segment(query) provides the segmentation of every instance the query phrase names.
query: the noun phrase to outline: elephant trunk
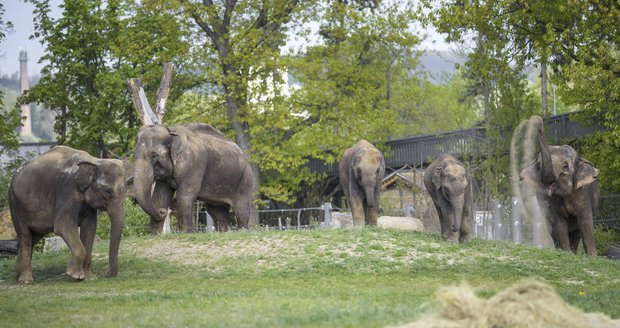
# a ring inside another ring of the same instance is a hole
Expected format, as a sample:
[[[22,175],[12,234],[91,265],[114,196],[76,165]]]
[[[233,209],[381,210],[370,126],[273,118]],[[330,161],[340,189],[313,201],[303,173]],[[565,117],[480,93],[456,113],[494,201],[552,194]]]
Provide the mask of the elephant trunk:
[[[125,217],[124,199],[122,198],[117,200],[113,206],[109,206],[107,210],[110,218],[111,224],[109,247],[109,266],[107,276],[110,277],[115,277],[118,272],[118,256],[121,237],[124,225]]]
[[[542,117],[538,116],[535,116],[531,119],[535,120],[534,123],[537,126],[538,130],[537,136],[540,149],[541,149],[541,181],[545,184],[551,184],[555,182],[555,175],[554,177],[552,162],[548,144],[547,145],[546,138],[544,133]]]
[[[152,188],[154,181],[154,174],[152,166],[145,159],[138,159],[136,162],[135,168],[134,187],[136,200],[144,211],[156,221],[161,221],[164,219],[154,204],[152,197]]]
[[[457,232],[460,230],[463,213],[464,203],[465,203],[465,199],[464,195],[458,195],[460,196],[455,196],[451,201],[454,213],[453,215],[453,219],[451,223],[451,229],[453,232]]]
[[[375,192],[376,184],[374,183],[367,183],[364,188],[365,193],[366,197],[366,201],[369,208],[373,208],[377,205],[376,203],[377,201],[375,197]]]

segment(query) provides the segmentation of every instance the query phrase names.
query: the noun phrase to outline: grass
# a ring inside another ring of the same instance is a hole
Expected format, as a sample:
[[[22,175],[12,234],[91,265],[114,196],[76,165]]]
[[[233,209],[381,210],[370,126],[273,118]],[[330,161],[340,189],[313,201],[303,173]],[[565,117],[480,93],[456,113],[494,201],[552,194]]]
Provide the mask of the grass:
[[[614,318],[620,318],[620,264],[603,258],[587,258],[557,251],[501,242],[476,239],[465,245],[449,245],[434,235],[383,229],[342,229],[280,232],[251,231],[217,234],[192,234],[126,238],[121,243],[119,277],[106,279],[107,244],[98,245],[95,251],[94,270],[101,277],[95,281],[75,282],[63,274],[69,258],[68,252],[36,253],[33,262],[35,284],[21,287],[15,281],[14,258],[0,259],[0,322],[7,327],[53,327],[90,326],[119,327],[133,326],[286,327],[374,327],[406,323],[432,313],[438,306],[435,296],[440,288],[467,282],[482,296],[489,297],[519,280],[532,277],[550,283],[567,302],[588,312],[602,312]]]

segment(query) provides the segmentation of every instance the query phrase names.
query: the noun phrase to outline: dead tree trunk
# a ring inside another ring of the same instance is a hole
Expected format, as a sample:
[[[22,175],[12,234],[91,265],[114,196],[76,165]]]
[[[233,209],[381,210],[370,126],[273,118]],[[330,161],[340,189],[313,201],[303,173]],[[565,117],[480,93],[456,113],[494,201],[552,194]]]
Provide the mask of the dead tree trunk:
[[[159,88],[157,92],[156,109],[155,111],[152,110],[145,93],[140,79],[134,78],[127,81],[127,87],[131,95],[133,104],[138,114],[140,120],[144,126],[149,125],[163,125],[163,118],[165,114],[165,107],[168,96],[171,83],[173,63],[168,62],[164,64],[162,77]],[[164,224],[164,229],[162,233],[165,234],[170,232],[170,210],[168,209]]]

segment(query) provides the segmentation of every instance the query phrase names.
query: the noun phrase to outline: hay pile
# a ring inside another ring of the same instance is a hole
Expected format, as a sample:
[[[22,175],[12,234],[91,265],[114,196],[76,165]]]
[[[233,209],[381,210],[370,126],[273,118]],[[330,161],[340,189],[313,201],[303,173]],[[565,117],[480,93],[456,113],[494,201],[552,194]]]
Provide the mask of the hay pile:
[[[17,236],[14,228],[9,209],[5,207],[0,213],[0,240],[12,240],[17,238]]]
[[[585,313],[578,309],[569,305],[548,285],[538,281],[528,280],[519,283],[487,300],[478,298],[470,287],[463,286],[444,291],[440,296],[443,306],[438,313],[427,318],[401,326],[409,328],[420,327],[430,328],[465,327],[486,328],[497,327],[552,327],[574,328],[590,327],[605,328],[620,327],[620,320],[613,320],[600,313]]]

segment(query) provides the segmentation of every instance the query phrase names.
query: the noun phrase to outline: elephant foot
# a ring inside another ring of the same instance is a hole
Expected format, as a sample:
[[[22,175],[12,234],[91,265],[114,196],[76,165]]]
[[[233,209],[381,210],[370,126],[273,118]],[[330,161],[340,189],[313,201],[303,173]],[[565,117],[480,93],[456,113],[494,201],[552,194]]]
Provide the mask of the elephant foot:
[[[466,243],[470,241],[471,240],[471,236],[469,235],[461,235],[459,239],[460,242],[462,243]]]
[[[18,279],[18,283],[21,284],[32,284],[33,282],[33,277],[32,273],[27,273],[19,275]]]
[[[81,268],[77,270],[73,268],[69,267],[66,272],[68,275],[77,280],[84,280],[85,278],[85,274],[83,270]]]
[[[89,270],[87,272],[85,269],[84,274],[84,280],[92,281],[97,279],[97,276]]]

